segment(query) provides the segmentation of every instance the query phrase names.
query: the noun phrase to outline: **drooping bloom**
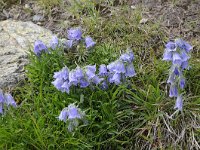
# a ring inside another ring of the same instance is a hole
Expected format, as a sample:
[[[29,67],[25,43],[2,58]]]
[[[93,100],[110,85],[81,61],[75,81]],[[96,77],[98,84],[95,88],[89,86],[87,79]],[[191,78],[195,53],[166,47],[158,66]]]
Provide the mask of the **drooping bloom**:
[[[80,40],[82,37],[82,32],[80,28],[73,28],[75,29],[70,29],[67,31],[68,35],[68,39],[71,40]]]
[[[4,95],[2,90],[0,88],[0,103],[4,103]]]
[[[54,50],[55,50],[59,43],[58,38],[55,36],[53,36],[51,41],[50,42],[50,47]]]
[[[177,97],[178,95],[178,90],[176,86],[177,85],[171,84],[170,87],[169,93],[169,97]]]
[[[117,60],[111,63],[107,66],[108,70],[112,73],[125,73],[126,71],[125,66],[123,62],[119,60]]]
[[[85,117],[85,113],[83,111],[73,104],[69,104],[68,107],[64,108],[61,112],[58,118],[60,121],[64,121],[64,122],[68,121],[69,122],[68,126],[68,130],[71,132],[74,128],[78,126],[79,124],[78,120],[80,120],[84,118]]]
[[[99,78],[97,75],[92,78],[92,82],[97,85],[105,79],[103,78]]]
[[[173,52],[168,50],[169,49],[165,49],[165,51],[163,55],[163,60],[168,61],[172,61],[173,57]]]
[[[107,76],[108,75],[108,71],[106,66],[107,65],[103,64],[99,66],[99,71],[98,75],[102,77]]]
[[[4,94],[5,98],[5,102],[8,106],[12,105],[10,106],[17,107],[17,105],[14,99],[10,93],[6,93]]]
[[[92,38],[90,36],[86,36],[88,37],[85,37],[85,41],[86,47],[87,49],[92,47],[97,43],[95,42],[94,42]]]
[[[178,46],[179,48],[186,51],[187,53],[191,51],[193,47],[188,43],[185,41],[181,39],[177,39],[176,41],[175,39],[175,42]]]
[[[126,69],[125,76],[128,77],[132,77],[136,75],[136,73],[134,67],[132,63],[130,63],[125,67]]]
[[[129,51],[129,52],[122,54],[119,59],[124,62],[126,62],[131,63],[134,59],[134,55],[132,51]]]
[[[176,43],[175,43],[171,41],[169,41],[165,46],[167,50],[172,51],[176,51],[177,46]]]
[[[61,122],[62,121],[66,122],[68,115],[68,111],[65,107],[61,112],[58,118]]]
[[[67,67],[63,67],[65,68],[62,68],[62,70],[58,72],[55,72],[53,77],[56,78],[58,78],[62,79],[67,80],[69,75],[69,69]]]
[[[174,109],[179,109],[177,110],[182,111],[183,107],[183,102],[181,94],[180,96],[179,94],[176,100],[176,103]]]
[[[96,73],[96,65],[88,65],[84,68],[86,68],[86,75],[88,79],[89,80],[95,77],[96,76],[95,71]]]
[[[109,80],[110,83],[116,83],[114,84],[119,85],[121,82],[121,77],[120,73],[115,73],[112,75],[110,75]]]
[[[87,87],[91,84],[84,78],[80,80],[80,87],[83,88]]]
[[[42,52],[47,52],[48,51],[46,46],[42,41],[38,40],[36,42],[35,40],[34,49],[34,53],[39,56]]]
[[[182,75],[180,78],[179,84],[181,89],[184,89],[185,85],[185,79]]]
[[[173,64],[176,64],[181,65],[182,63],[182,58],[179,56],[181,55],[176,52],[174,52],[173,55]]]

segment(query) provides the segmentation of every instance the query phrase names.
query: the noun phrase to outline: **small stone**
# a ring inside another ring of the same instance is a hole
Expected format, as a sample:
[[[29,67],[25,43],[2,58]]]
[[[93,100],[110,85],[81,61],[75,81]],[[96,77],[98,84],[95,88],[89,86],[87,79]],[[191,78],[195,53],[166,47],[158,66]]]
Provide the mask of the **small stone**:
[[[41,15],[34,15],[33,17],[33,21],[37,22],[42,21],[44,21],[44,17]]]
[[[132,5],[131,5],[131,9],[135,10],[136,8],[136,6]]]
[[[29,4],[25,4],[25,6],[23,6],[27,9],[30,9],[30,5]]]
[[[142,18],[139,23],[142,24],[144,24],[148,22],[148,19],[146,18]]]

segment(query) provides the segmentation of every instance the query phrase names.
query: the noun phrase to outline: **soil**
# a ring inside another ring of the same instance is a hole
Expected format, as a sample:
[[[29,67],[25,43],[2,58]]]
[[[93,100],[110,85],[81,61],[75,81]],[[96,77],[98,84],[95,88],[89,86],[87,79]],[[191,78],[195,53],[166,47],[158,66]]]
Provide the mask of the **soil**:
[[[161,23],[163,27],[165,27],[166,31],[168,34],[169,38],[181,37],[189,41],[194,40],[199,43],[200,37],[200,0],[174,0],[172,3],[172,0],[129,0],[127,3],[127,0],[121,0],[117,2],[126,3],[132,7],[142,6],[143,12],[143,17],[156,23],[157,22]],[[13,4],[8,7],[9,8],[4,7],[0,8],[0,21],[8,19],[20,20],[25,21],[32,21],[37,24],[51,30],[52,31],[60,36],[64,36],[66,28],[70,26],[70,21],[68,21],[74,17],[63,8],[58,7],[54,7],[51,9],[43,9],[39,4],[34,1],[26,0],[21,0],[21,3]]]

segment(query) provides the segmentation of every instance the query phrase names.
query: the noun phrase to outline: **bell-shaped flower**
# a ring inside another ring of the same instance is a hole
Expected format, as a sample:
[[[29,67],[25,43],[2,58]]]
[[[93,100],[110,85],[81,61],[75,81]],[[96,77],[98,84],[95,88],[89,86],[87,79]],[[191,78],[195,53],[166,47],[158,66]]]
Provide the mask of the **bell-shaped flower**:
[[[136,73],[134,67],[132,63],[130,63],[124,68],[126,69],[125,76],[128,77],[132,77],[136,75]]]
[[[4,103],[4,95],[2,90],[0,88],[0,103]]]
[[[186,51],[187,53],[191,51],[193,47],[188,43],[185,41],[181,39],[177,39],[176,41],[175,39],[175,42],[178,46],[179,48]]]
[[[80,81],[80,87],[83,88],[87,87],[91,84],[85,79],[83,77]]]
[[[56,78],[52,83],[58,90],[63,91],[63,89],[62,85],[64,84],[64,80],[60,78]]]
[[[181,75],[179,82],[180,88],[183,89],[184,89],[185,85],[185,78],[182,76]]]
[[[67,108],[64,108],[61,112],[58,118],[61,122],[62,121],[66,122],[68,116],[68,112]]]
[[[174,109],[176,109],[180,111],[182,111],[183,107],[183,103],[182,96],[181,95],[177,95],[179,96],[177,97]]]
[[[171,84],[170,87],[169,93],[169,97],[177,97],[178,95],[178,90],[175,84]]]
[[[182,61],[186,61],[191,57],[184,51],[186,50],[182,50],[180,53],[180,55],[182,59]]]
[[[105,80],[101,83],[100,88],[104,90],[107,89],[108,89],[108,85],[106,80]]]
[[[188,61],[183,61],[181,65],[181,68],[184,69],[189,69]]]
[[[120,73],[115,73],[109,77],[109,82],[112,83],[116,83],[114,84],[119,85],[121,82],[121,77]]]
[[[92,82],[97,85],[105,79],[103,78],[99,78],[96,74],[96,76],[92,78]]]
[[[55,50],[59,43],[59,41],[57,37],[55,36],[53,36],[51,41],[50,42],[50,47],[54,50]]]
[[[99,71],[98,75],[103,77],[108,75],[108,71],[106,66],[107,65],[104,64],[100,65],[99,70]]]
[[[173,52],[166,49],[163,55],[163,60],[168,61],[172,61],[173,59]]]
[[[73,28],[75,29],[69,29],[67,32],[69,41],[70,40],[80,40],[82,37],[82,32],[80,28]]]
[[[34,53],[39,56],[43,51],[46,52],[48,51],[46,46],[42,41],[38,40],[36,42],[35,40],[34,49]]]
[[[177,46],[176,43],[169,41],[165,46],[168,51],[176,51]]]
[[[88,79],[89,80],[96,76],[95,71],[96,73],[96,65],[91,66],[93,65],[88,65],[85,67],[86,71],[87,72],[85,72]]]
[[[67,80],[69,75],[69,69],[67,67],[63,67],[61,71],[58,72],[54,72],[54,76],[52,77],[57,78],[58,78],[62,79]]]
[[[5,95],[5,102],[8,106],[12,105],[10,106],[17,107],[17,105],[14,99],[10,93],[5,93],[4,97]]]
[[[65,92],[69,94],[70,90],[70,86],[69,82],[66,81],[62,84],[61,89],[62,87],[62,92]]]
[[[94,42],[92,38],[90,36],[86,36],[88,37],[85,37],[85,41],[86,47],[87,49],[92,47],[97,43],[95,42]]]
[[[71,70],[69,73],[69,83],[70,85],[74,85],[77,86],[78,82],[79,82],[76,76],[76,71],[75,70]]]
[[[124,64],[121,60],[117,60],[111,63],[107,66],[108,70],[112,73],[125,73],[126,71]]]
[[[176,76],[174,72],[171,72],[167,81],[167,83],[174,84],[175,80],[176,80]]]
[[[84,116],[83,115],[81,111],[80,113],[80,109],[77,108],[74,104],[70,104],[68,107],[68,119],[77,119],[75,118],[80,119]]]
[[[132,51],[129,51],[129,52],[122,54],[119,59],[124,62],[126,62],[131,63],[134,59],[134,55]]]
[[[182,59],[179,54],[180,53],[174,52],[173,55],[173,64],[176,64],[181,65],[182,63]]]

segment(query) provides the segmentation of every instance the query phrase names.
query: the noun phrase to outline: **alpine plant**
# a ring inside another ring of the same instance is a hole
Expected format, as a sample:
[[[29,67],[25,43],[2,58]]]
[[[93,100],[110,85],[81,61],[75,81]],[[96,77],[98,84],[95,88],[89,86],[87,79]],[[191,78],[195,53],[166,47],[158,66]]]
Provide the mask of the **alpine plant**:
[[[165,49],[163,57],[163,60],[172,62],[171,67],[169,73],[169,77],[167,81],[170,85],[169,93],[169,97],[176,97],[176,102],[174,108],[180,111],[182,111],[183,107],[183,100],[181,92],[184,88],[186,83],[186,80],[183,74],[183,72],[185,69],[189,69],[188,61],[190,58],[190,53],[192,49],[192,46],[185,41],[181,39],[176,39],[173,43],[172,41],[168,42],[165,46]]]

